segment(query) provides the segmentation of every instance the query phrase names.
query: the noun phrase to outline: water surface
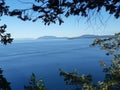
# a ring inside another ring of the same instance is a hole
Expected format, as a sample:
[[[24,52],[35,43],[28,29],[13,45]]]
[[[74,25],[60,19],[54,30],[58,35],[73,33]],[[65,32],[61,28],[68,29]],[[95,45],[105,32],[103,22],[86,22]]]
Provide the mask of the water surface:
[[[92,48],[88,46],[92,43],[93,39],[82,39],[70,40],[66,40],[62,39],[64,40],[38,40],[20,41],[16,41],[12,44],[6,46],[2,45],[0,47],[0,67],[4,70],[4,74],[8,80],[9,81],[11,82],[12,89],[15,90],[21,90],[25,89],[22,87],[29,82],[29,78],[32,72],[33,72],[36,74],[37,78],[42,78],[45,80],[45,84],[47,88],[47,90],[65,90],[69,88],[69,86],[66,86],[64,80],[62,79],[64,78],[59,76],[59,68],[63,69],[65,71],[71,72],[75,69],[77,69],[80,74],[92,74],[94,78],[94,82],[105,79],[104,78],[104,74],[102,73],[102,69],[99,64],[99,61],[102,60],[106,60],[108,63],[110,58],[107,56],[105,56],[105,52],[100,50],[100,49],[95,47],[93,48]]]

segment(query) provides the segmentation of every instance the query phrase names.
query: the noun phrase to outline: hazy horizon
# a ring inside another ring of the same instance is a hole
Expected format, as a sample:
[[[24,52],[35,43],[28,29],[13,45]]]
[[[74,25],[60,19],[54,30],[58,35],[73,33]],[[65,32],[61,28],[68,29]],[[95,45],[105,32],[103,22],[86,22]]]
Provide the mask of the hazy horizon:
[[[19,38],[14,38],[14,39],[18,40],[21,39],[19,40],[24,39],[22,40],[27,39],[32,39],[32,40],[44,37],[52,37],[65,38],[69,38],[80,37],[86,35],[94,35],[99,36],[103,36],[105,35],[92,34],[82,34],[84,35],[74,36],[72,37],[68,36],[64,37],[66,36],[57,36],[53,35],[41,36],[34,38],[30,37],[24,38],[25,37],[21,38],[23,37]],[[104,34],[107,35],[114,35],[112,34]]]

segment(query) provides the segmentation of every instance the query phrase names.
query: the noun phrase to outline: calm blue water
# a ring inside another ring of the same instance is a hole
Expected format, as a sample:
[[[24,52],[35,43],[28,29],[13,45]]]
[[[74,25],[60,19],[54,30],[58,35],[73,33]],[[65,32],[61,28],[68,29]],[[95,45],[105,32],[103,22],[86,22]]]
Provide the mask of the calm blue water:
[[[46,83],[47,90],[65,90],[69,88],[69,86],[66,86],[64,80],[62,79],[64,78],[59,76],[59,68],[60,68],[65,71],[71,72],[75,70],[73,69],[77,69],[80,74],[92,74],[95,82],[104,79],[104,75],[102,72],[102,68],[99,64],[99,61],[102,60],[106,60],[106,62],[109,62],[109,57],[105,55],[105,52],[100,50],[99,48],[94,48],[96,47],[90,48],[89,46],[92,42],[94,40],[90,39],[80,39],[76,40],[41,40],[23,41],[25,42],[19,41],[16,42],[16,41],[12,44],[6,46],[2,45],[0,47],[0,67],[4,70],[4,74],[11,83],[12,89],[15,90],[23,90],[23,86],[29,82],[29,78],[32,72],[33,72],[36,74],[37,78],[43,78],[45,81],[45,85]]]

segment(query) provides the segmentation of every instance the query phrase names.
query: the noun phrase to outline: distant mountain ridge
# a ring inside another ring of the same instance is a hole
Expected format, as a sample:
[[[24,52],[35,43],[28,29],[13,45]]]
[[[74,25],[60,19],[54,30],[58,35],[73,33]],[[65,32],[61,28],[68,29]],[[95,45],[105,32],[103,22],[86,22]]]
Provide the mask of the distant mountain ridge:
[[[68,39],[75,39],[88,38],[97,38],[95,37],[102,38],[107,38],[112,36],[114,35],[81,35],[83,36],[73,37]]]
[[[89,38],[97,38],[95,37],[101,38],[105,38],[113,36],[114,35],[81,35],[83,36],[74,37],[68,38],[70,37],[62,37],[50,36],[45,36],[37,38],[38,39],[76,39]]]
[[[38,39],[67,39],[67,37],[62,37],[50,36],[45,36],[37,38]]]

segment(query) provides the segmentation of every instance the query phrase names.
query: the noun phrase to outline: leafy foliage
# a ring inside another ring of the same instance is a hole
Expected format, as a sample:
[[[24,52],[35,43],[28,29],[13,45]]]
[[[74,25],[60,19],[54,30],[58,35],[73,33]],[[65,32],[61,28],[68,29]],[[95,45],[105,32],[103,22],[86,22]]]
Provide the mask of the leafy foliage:
[[[7,31],[5,30],[7,27],[8,26],[4,24],[3,26],[0,26],[0,37],[1,41],[0,39],[1,43],[3,43],[5,45],[12,42],[13,40],[13,38],[11,38],[11,34],[9,33],[4,33]]]
[[[34,73],[32,73],[29,84],[31,85],[26,86],[25,84],[24,89],[25,90],[46,90],[44,82],[42,79],[36,80],[36,77]]]
[[[11,90],[10,84],[3,75],[3,69],[2,71],[0,67],[0,90]]]
[[[9,6],[6,6],[5,4],[5,0],[0,0],[0,17],[4,15],[8,15],[9,13],[8,14],[9,10]]]
[[[106,38],[100,39],[101,38],[96,38],[91,46],[98,46],[103,50],[107,50],[107,51],[106,55],[110,55],[114,57],[113,58],[111,61],[110,65],[105,65],[107,64],[103,61],[100,61],[100,64],[104,67],[103,72],[105,73],[105,77],[104,81],[100,81],[96,84],[93,84],[92,77],[91,75],[85,75],[79,76],[76,72],[70,73],[66,72],[61,70],[60,73],[60,75],[64,77],[64,81],[65,81],[67,85],[77,85],[77,86],[76,90],[120,90],[120,33],[115,34],[114,36]]]
[[[66,83],[66,85],[73,85],[77,86],[76,89],[77,90],[81,90],[83,87],[83,90],[87,88],[89,88],[90,89],[92,85],[92,77],[93,76],[89,75],[84,76],[86,75],[79,76],[77,72],[70,73],[62,71],[61,69],[60,72],[60,76],[64,76],[64,80]]]
[[[58,21],[60,25],[64,22],[62,18],[63,17],[68,17],[72,15],[73,16],[79,16],[88,17],[90,13],[88,12],[94,10],[93,12],[100,12],[103,8],[110,14],[115,16],[115,18],[119,18],[120,16],[120,6],[119,8],[120,1],[118,0],[35,0],[35,2],[31,2],[32,6],[30,8],[24,9],[20,10],[22,9],[16,9],[14,10],[9,12],[9,15],[12,16],[16,16],[21,19],[25,21],[27,20],[35,22],[33,21],[35,21],[39,19],[40,19],[44,22],[45,26],[46,24],[49,25],[51,23],[56,23],[56,21]],[[32,11],[32,15],[31,17],[31,13]]]
[[[95,46],[93,45],[97,45],[101,47],[101,49],[109,51],[106,53],[106,55],[110,55],[114,57],[113,58],[111,61],[111,64],[106,67],[105,67],[103,71],[105,72],[105,81],[110,88],[112,88],[112,90],[116,89],[114,90],[119,90],[120,88],[120,33],[115,34],[113,37],[106,38],[108,39],[101,39],[103,40],[99,39],[100,40],[96,39],[92,45]]]
[[[4,33],[7,31],[5,30],[7,27],[7,25],[3,24],[5,25],[0,26],[0,39],[1,43],[3,43],[5,45],[12,42],[13,38],[10,37],[12,36],[8,33]],[[5,1],[6,0],[0,0],[0,17],[4,16],[2,15],[7,15],[8,17],[9,13],[9,6],[6,6]]]

